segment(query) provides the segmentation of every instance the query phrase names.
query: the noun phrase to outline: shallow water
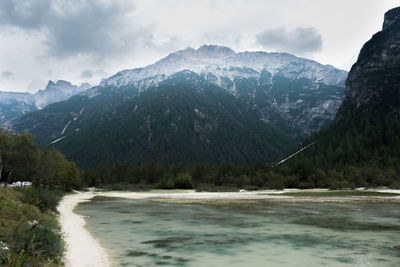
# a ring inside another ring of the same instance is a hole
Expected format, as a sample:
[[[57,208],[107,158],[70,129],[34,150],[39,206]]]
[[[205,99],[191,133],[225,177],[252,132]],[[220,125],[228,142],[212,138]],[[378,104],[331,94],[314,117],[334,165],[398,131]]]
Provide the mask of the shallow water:
[[[153,266],[157,265],[176,266],[396,266],[400,266],[400,249],[395,247],[400,245],[400,214],[399,203],[371,202],[325,203],[304,203],[269,201],[256,201],[226,204],[182,204],[162,203],[146,200],[99,198],[87,203],[80,204],[75,211],[79,214],[87,216],[87,227],[109,250],[117,266]]]

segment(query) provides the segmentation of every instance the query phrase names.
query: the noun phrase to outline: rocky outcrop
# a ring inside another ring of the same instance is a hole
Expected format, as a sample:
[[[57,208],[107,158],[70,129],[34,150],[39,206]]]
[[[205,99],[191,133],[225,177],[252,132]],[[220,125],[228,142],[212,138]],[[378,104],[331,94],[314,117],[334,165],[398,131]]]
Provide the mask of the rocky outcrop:
[[[400,29],[400,8],[395,8],[386,13],[382,31],[375,34],[361,49],[357,62],[353,65],[346,82],[346,96],[338,111],[334,121],[329,128],[319,133],[310,139],[317,142],[307,151],[305,156],[307,164],[312,162],[322,168],[332,168],[339,169],[345,166],[356,166],[380,168],[387,170],[393,167],[397,170],[400,165]],[[381,180],[378,184],[388,186],[387,182]],[[399,174],[394,171],[390,176],[394,177]],[[374,174],[372,179],[378,179],[379,175]]]
[[[388,104],[394,109],[394,101],[400,101],[398,98],[400,87],[399,80],[400,82],[400,7],[388,11],[385,15],[385,19],[382,31],[377,33],[365,44],[361,50],[357,61],[353,66],[348,76],[346,83],[347,92],[346,93],[346,100],[357,109],[369,109],[373,105],[381,105]]]

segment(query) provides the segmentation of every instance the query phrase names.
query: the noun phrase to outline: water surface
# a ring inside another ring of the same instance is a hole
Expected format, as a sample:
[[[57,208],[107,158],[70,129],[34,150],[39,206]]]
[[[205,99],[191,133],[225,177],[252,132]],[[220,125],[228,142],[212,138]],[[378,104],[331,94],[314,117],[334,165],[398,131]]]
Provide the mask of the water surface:
[[[179,204],[140,200],[108,198],[95,198],[93,201],[79,205],[76,212],[87,217],[87,227],[108,249],[116,264],[122,266],[312,266],[400,266],[400,240],[400,214],[399,203],[370,202],[322,203],[305,203],[270,201],[263,200],[216,204]]]

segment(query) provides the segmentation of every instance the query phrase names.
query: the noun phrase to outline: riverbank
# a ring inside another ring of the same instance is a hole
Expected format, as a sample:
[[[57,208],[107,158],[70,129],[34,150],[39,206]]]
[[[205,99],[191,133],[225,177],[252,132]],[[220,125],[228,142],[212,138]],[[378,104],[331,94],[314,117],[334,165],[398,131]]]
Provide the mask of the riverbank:
[[[58,208],[60,215],[60,221],[67,248],[65,259],[66,266],[111,266],[111,260],[105,249],[85,228],[85,221],[83,217],[74,213],[73,209],[80,203],[91,200],[94,196],[136,199],[157,199],[162,201],[179,202],[197,202],[208,201],[217,202],[251,200],[287,201],[296,202],[335,202],[358,201],[393,201],[400,202],[400,196],[394,195],[383,196],[378,194],[375,196],[368,195],[346,196],[328,196],[331,191],[323,190],[304,190],[291,189],[282,191],[265,191],[214,193],[216,192],[197,192],[190,190],[170,193],[166,191],[134,192],[91,192],[77,193],[65,196]],[[302,193],[327,192],[326,196],[300,196],[286,195],[284,194],[296,192]],[[386,193],[400,193],[399,191],[385,190]],[[377,191],[365,191],[368,192],[379,192]]]
[[[74,207],[82,202],[89,201],[96,194],[89,192],[84,193],[78,193],[66,195],[60,203],[58,207],[59,214],[59,219],[64,236],[64,240],[66,244],[65,262],[65,266],[70,267],[80,266],[85,267],[93,266],[94,267],[102,267],[111,266],[111,262],[105,249],[100,244],[85,228],[85,221],[83,217],[73,212]]]

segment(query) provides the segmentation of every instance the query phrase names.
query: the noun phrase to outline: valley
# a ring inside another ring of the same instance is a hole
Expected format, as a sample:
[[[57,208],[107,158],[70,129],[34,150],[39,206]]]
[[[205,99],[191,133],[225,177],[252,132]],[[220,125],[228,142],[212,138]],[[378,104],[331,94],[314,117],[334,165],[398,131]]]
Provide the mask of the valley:
[[[400,7],[393,0],[345,2],[299,1],[294,3],[266,1],[186,1],[182,3],[165,1],[85,1],[6,1],[0,1],[0,87],[5,91],[0,91],[0,266],[7,266],[193,266],[398,266],[400,246],[396,238],[400,233],[400,43]]]

